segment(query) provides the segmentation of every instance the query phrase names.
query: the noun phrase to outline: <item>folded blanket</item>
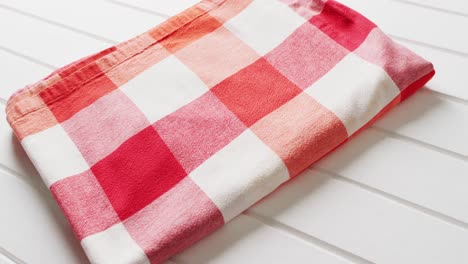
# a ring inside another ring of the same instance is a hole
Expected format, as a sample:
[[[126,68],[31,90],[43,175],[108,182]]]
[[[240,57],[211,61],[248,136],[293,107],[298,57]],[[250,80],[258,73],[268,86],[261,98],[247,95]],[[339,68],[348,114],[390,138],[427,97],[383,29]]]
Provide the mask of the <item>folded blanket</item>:
[[[368,19],[335,1],[313,0],[204,0],[147,32],[130,40],[59,69],[44,79],[14,94],[7,103],[7,118],[16,135],[63,211],[92,263],[160,263],[212,232],[351,137],[425,84],[434,74],[432,64],[392,41]]]

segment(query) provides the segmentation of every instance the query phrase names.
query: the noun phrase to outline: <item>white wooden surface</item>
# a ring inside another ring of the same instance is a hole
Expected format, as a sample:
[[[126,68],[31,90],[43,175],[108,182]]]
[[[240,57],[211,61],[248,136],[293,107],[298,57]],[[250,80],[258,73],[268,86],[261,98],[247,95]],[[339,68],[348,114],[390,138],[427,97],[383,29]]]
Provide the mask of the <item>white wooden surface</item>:
[[[435,78],[423,89],[372,127],[321,161],[305,174],[284,186],[220,230],[172,259],[173,263],[444,263],[468,263],[468,19],[468,2],[463,0],[341,0],[372,19],[397,41],[409,47],[434,62],[437,72]],[[0,0],[0,220],[0,264],[25,263],[88,263],[61,213],[4,120],[4,104],[12,92],[44,76],[57,67],[126,39],[148,29],[196,2],[196,0],[170,1],[138,0],[83,0],[79,1],[49,0]]]

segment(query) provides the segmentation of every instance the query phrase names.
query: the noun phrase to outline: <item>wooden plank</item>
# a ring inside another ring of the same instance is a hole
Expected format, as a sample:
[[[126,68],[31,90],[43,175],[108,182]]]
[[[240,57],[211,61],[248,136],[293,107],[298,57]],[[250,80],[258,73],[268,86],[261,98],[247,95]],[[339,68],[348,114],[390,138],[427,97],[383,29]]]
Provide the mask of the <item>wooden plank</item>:
[[[168,1],[164,1],[164,3],[156,3],[151,0],[110,0],[110,2],[114,2],[119,3],[126,5],[137,7],[140,9],[146,10],[156,14],[164,15],[168,17],[173,16],[194,5],[201,0],[188,0]]]
[[[105,1],[99,0],[68,1],[54,0],[35,1],[21,0],[0,0],[0,5],[4,5],[19,11],[31,14],[40,18],[85,32],[95,35],[99,38],[103,38],[117,42],[125,41],[137,35],[146,31],[164,21],[167,18],[151,14],[141,12]],[[163,6],[159,4],[155,6]]]
[[[466,89],[466,85],[468,82],[468,76],[466,73],[466,69],[468,69],[468,57],[429,47],[416,44],[406,41],[399,40],[398,42],[414,51],[415,52],[433,63],[436,71],[436,74],[426,86],[428,89],[432,90],[468,101],[468,89]]]
[[[27,263],[71,264],[76,263],[88,263],[84,254],[79,244],[73,235],[71,229],[65,220],[56,204],[50,196],[46,196],[41,192],[15,177],[3,174],[0,174],[0,208],[2,208],[0,215],[0,245],[14,255]]]
[[[314,171],[308,171],[285,185],[251,209],[251,213],[265,217],[296,229],[355,254],[375,263],[464,263],[468,262],[468,252],[465,247],[468,242],[468,231],[459,227],[439,220],[396,202],[348,183]]]
[[[374,126],[392,131],[399,134],[445,149],[458,153],[464,156],[468,156],[468,116],[468,105],[436,96],[428,92],[421,91],[415,94],[396,108],[391,111],[383,118],[378,121]]]
[[[437,0],[403,0],[403,2],[407,2],[420,5],[423,6],[430,7],[446,11],[448,11],[454,14],[463,15],[468,15],[468,5],[466,4],[466,0],[443,0],[445,1]]]
[[[380,26],[382,30],[395,36],[422,42],[444,48],[463,53],[468,55],[468,37],[465,33],[468,26],[468,17],[460,16],[455,16],[451,14],[435,10],[422,8],[400,2],[389,0],[341,0],[341,2],[358,11],[366,16]]]
[[[46,76],[53,70],[50,68],[12,54],[2,50],[0,50],[0,67],[2,70],[2,77],[0,81],[0,98],[6,101],[14,92],[23,87],[27,85],[37,81]]]
[[[56,67],[61,67],[71,62],[99,51],[109,46],[109,43],[86,36],[55,25],[50,24],[7,10],[0,8],[0,30],[2,33],[0,40],[0,46],[6,47],[17,52]]]
[[[241,214],[222,228],[194,245],[180,254],[174,257],[177,263],[178,259],[182,263],[208,263],[212,264],[263,263],[279,264],[286,263],[302,263],[310,261],[316,263],[350,263],[350,262],[333,254],[288,234],[283,233],[265,225],[250,217]]]
[[[466,188],[468,181],[466,175],[468,171],[468,162],[444,154],[421,146],[393,138],[382,132],[371,129],[368,129],[317,163],[314,167],[322,168],[342,176],[351,180],[400,198],[412,203],[445,215],[468,224],[468,195]]]

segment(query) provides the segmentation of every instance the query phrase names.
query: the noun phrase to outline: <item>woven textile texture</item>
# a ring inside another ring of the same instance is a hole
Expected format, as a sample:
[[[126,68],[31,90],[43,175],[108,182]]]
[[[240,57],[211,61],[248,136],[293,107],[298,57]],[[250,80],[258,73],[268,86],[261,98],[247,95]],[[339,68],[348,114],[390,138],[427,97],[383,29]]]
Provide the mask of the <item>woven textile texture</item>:
[[[11,97],[7,105],[7,118],[19,140],[63,211],[92,263],[160,263],[214,231],[341,144],[420,88],[434,75],[432,64],[394,42],[368,19],[335,1],[311,0],[204,0],[147,32],[125,42],[61,68],[44,79],[19,91]]]

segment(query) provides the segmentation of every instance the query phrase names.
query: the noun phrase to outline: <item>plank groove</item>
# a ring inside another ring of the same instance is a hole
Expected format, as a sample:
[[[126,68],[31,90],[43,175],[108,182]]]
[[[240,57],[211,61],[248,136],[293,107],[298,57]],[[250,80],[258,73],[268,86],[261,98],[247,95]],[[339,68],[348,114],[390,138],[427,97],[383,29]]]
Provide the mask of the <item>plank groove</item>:
[[[420,45],[408,41],[396,40],[401,44],[409,48],[433,63],[436,71],[436,73],[431,81],[427,84],[427,88],[435,91],[455,97],[457,97],[466,102],[468,101],[468,89],[466,89],[466,85],[468,82],[468,76],[466,73],[466,69],[468,69],[468,57],[455,54]]]
[[[390,0],[359,0],[341,0],[341,2],[358,11],[376,23],[384,31],[393,35],[415,40],[453,50],[468,55],[468,38],[461,32],[465,32],[468,27],[468,17],[457,16],[436,10],[427,9]]]
[[[464,208],[468,208],[468,195],[465,188],[468,184],[466,173],[468,169],[468,162],[463,161],[423,147],[389,137],[384,133],[378,130],[368,129],[317,163],[313,167],[322,168],[352,180],[372,187],[430,209],[447,215],[468,224],[468,213]]]
[[[14,10],[25,13],[56,24],[60,26],[78,30],[82,33],[92,34],[92,37],[105,40],[116,43],[125,41],[133,37],[137,34],[142,33],[162,22],[167,18],[143,13],[105,1],[99,0],[65,1],[55,0],[34,1],[22,0],[0,0],[0,4]],[[85,18],[82,14],[86,14]]]
[[[432,8],[440,11],[447,12],[451,14],[463,16],[468,16],[468,7],[465,0],[443,0],[445,1],[437,0],[393,0],[399,2],[417,5],[418,6],[428,8]]]
[[[0,233],[5,234],[0,237],[0,245],[7,247],[19,258],[23,259],[28,263],[71,263],[88,263],[63,216],[51,197],[45,197],[43,193],[35,190],[17,179],[0,173],[0,206],[7,209],[0,225]],[[351,263],[345,259],[313,245],[305,243],[291,235],[281,233],[247,216],[241,215],[222,228],[174,258],[175,262],[188,263],[237,263],[241,262],[264,263],[284,263],[290,260],[298,263],[306,259],[316,260],[320,263],[340,264]],[[11,226],[15,226],[15,232],[7,231]],[[29,237],[28,241],[24,241],[23,237]],[[265,240],[271,242],[265,244]]]
[[[25,263],[21,261],[15,257],[8,253],[4,249],[0,247],[0,264],[23,264]],[[7,254],[11,255],[9,256],[5,255]],[[14,257],[17,260],[13,260]]]
[[[7,52],[0,49],[0,67],[2,70],[2,77],[0,81],[0,97],[6,101],[14,92],[23,87],[27,85],[37,81],[46,76],[52,71],[52,69],[26,59]],[[2,108],[1,112],[4,112]],[[4,118],[2,115],[2,119]]]
[[[468,153],[468,114],[468,106],[442,98],[436,96],[432,94],[423,92],[418,92],[394,109],[391,110],[387,115],[376,122],[375,127],[381,128],[402,135],[458,153],[466,157]]]
[[[0,229],[0,245],[8,250],[17,257],[23,260],[27,263],[43,263],[58,264],[67,263],[71,264],[76,263],[88,263],[88,262],[78,243],[74,237],[71,230],[55,202],[50,197],[44,197],[44,193],[33,188],[16,178],[4,174],[0,174],[0,207],[3,208]]]
[[[97,52],[109,46],[109,43],[97,40],[88,36],[83,35],[55,25],[48,24],[33,18],[7,10],[0,8],[0,30],[2,33],[0,40],[0,46],[7,47],[12,50],[56,67],[61,67],[83,57]],[[14,27],[9,26],[14,24]]]
[[[111,0],[108,2],[114,2],[137,7],[141,9],[145,9],[151,11],[155,14],[159,14],[163,16],[165,15],[169,17],[173,16],[194,5],[201,0],[185,0],[171,1],[167,1],[163,4],[155,4],[155,2],[151,0],[131,0],[133,1],[125,0]]]
[[[313,245],[304,242],[290,234],[282,233],[264,224],[249,216],[244,215],[240,215],[219,230],[200,241],[180,254],[174,257],[175,261],[181,261],[181,263],[203,264],[204,263],[216,264],[258,263],[270,263],[274,264],[289,263],[302,263],[308,259],[316,263],[322,263],[339,264],[350,263],[348,260]]]
[[[376,263],[464,263],[468,261],[468,252],[464,249],[468,239],[468,231],[426,215],[388,199],[316,171],[308,171],[285,185],[249,210],[257,214],[274,220],[297,229],[366,259]]]

